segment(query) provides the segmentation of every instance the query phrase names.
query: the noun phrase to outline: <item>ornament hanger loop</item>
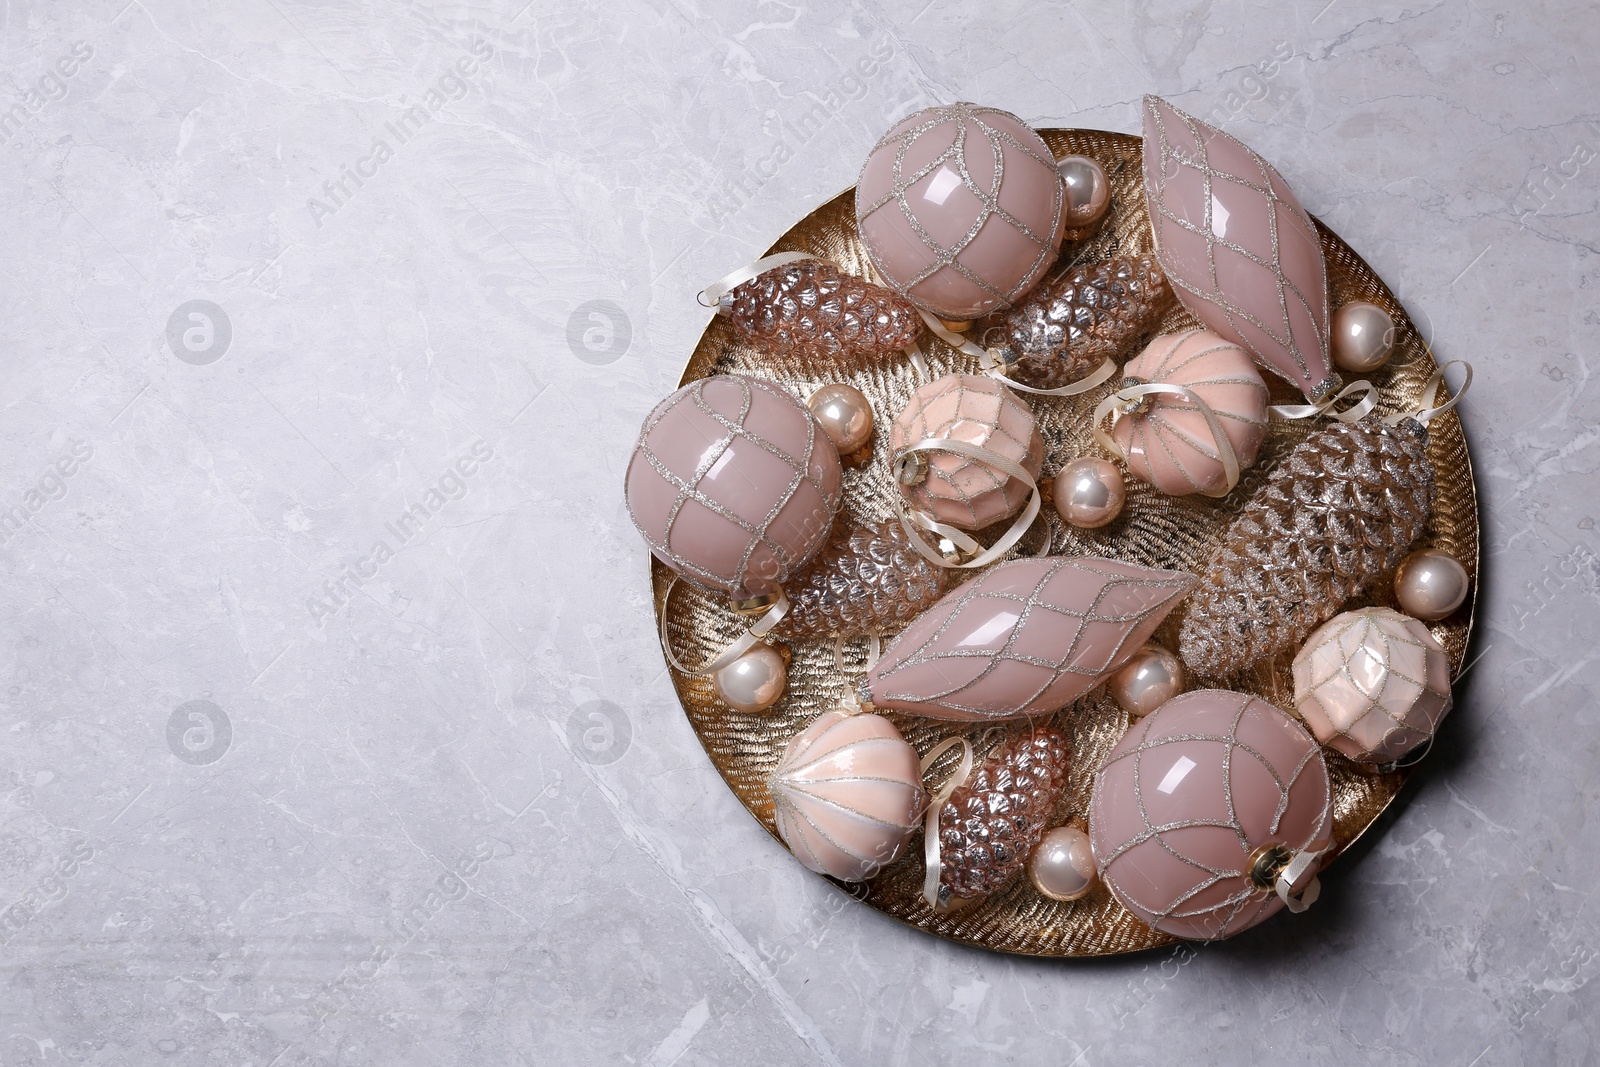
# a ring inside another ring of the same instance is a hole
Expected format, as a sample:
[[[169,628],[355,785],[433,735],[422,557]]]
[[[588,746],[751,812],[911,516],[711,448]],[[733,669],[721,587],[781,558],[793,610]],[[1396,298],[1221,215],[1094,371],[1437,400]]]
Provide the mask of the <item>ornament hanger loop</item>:
[[[1378,400],[1378,391],[1369,380],[1361,379],[1352,382],[1337,392],[1316,403],[1300,405],[1275,405],[1268,408],[1272,417],[1289,420],[1300,419],[1326,414],[1339,421],[1347,423],[1358,422],[1375,408]],[[1359,395],[1361,399],[1348,408],[1340,410],[1336,404]]]
[[[778,591],[777,598],[743,634],[725,647],[706,665],[700,668],[692,668],[681,662],[673,651],[668,631],[669,604],[680,579],[675,576],[669,581],[661,609],[660,640],[664,655],[671,666],[682,674],[690,676],[704,676],[712,674],[730,664],[759,643],[789,612],[790,602],[782,590]]]
[[[963,531],[909,508],[901,497],[899,519],[915,550],[931,563],[946,569],[971,569],[985,566],[1001,557],[1020,541],[1040,512],[1041,498],[1037,481],[1026,469],[1006,456],[968,442],[947,438],[929,438],[900,451],[893,459],[891,467],[902,482],[912,485],[926,477],[926,467],[919,454],[927,452],[949,452],[982,462],[1025,484],[1030,490],[1027,503],[1003,536],[987,549]],[[924,539],[923,532],[932,533],[950,542],[964,559],[952,562]]]
[[[1012,380],[1007,374],[1008,364],[996,348],[984,348],[950,330],[937,317],[919,309],[920,314],[931,332],[950,347],[979,361],[983,372],[1013,390],[1041,396],[1068,396],[1081,394],[1095,389],[1113,376],[1118,368],[1111,356],[1106,356],[1095,370],[1082,379],[1061,387],[1046,389],[1032,387]]]
[[[1237,485],[1241,475],[1241,468],[1235,451],[1218,414],[1206,401],[1189,388],[1172,383],[1141,382],[1135,379],[1125,379],[1121,388],[1102,400],[1093,413],[1091,424],[1096,438],[1102,446],[1125,462],[1128,456],[1110,433],[1122,417],[1138,409],[1148,396],[1171,395],[1186,401],[1202,414],[1215,445],[1217,456],[1223,467],[1226,482],[1219,490],[1203,491],[1213,498],[1224,497]],[[1111,419],[1110,429],[1102,425],[1108,415]]]
[[[706,308],[719,308],[722,304],[722,299],[736,288],[773,268],[820,257],[807,253],[790,251],[766,256],[736,270],[707,286],[696,294],[696,301]]]
[[[946,740],[931,750],[920,760],[919,771],[925,777],[930,768],[945,752],[957,747],[961,748],[961,756],[954,773],[932,797],[926,810],[924,824],[924,845],[925,873],[922,896],[935,911],[945,910],[940,901],[940,887],[942,879],[941,845],[939,829],[939,820],[943,808],[955,791],[966,783],[973,771],[974,753],[971,743],[965,737],[954,737]]]
[[[1437,369],[1424,386],[1418,402],[1421,410],[1411,413],[1402,412],[1384,420],[1391,425],[1396,425],[1409,418],[1425,426],[1431,420],[1453,409],[1460,401],[1471,385],[1473,372],[1471,364],[1459,359],[1447,361]],[[1464,376],[1459,388],[1451,392],[1445,378],[1447,370],[1455,364],[1464,367]],[[1443,403],[1438,403],[1442,390],[1450,397]]]

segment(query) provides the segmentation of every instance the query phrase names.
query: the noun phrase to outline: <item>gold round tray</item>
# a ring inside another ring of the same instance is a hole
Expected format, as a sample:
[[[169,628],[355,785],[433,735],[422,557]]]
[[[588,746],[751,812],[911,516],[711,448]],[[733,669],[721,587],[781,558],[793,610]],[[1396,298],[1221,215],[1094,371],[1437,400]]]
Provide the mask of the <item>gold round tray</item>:
[[[834,884],[874,908],[926,932],[983,948],[1037,956],[1093,956],[1145,950],[1175,942],[1135,919],[1099,885],[1083,900],[1062,904],[1039,895],[1024,876],[990,897],[949,914],[934,914],[920,894],[923,864],[919,832],[898,860],[865,885]],[[847,649],[842,670],[830,640],[789,641],[793,655],[785,699],[767,713],[739,714],[719,703],[708,679],[672,673],[681,704],[712,762],[742,803],[772,834],[776,832],[766,780],[790,738],[854,688],[864,672],[864,649]],[[1286,454],[1318,421],[1273,422],[1256,463],[1226,499],[1168,497],[1130,476],[1123,516],[1101,531],[1067,528],[1048,505],[1023,544],[1036,550],[1047,532],[1050,554],[1107,556],[1147,566],[1200,572],[1220,534]],[[705,330],[681,378],[682,384],[721,372],[776,379],[801,397],[828,381],[847,380],[871,398],[877,421],[872,459],[846,471],[842,522],[872,523],[894,515],[885,428],[924,379],[902,358],[844,376],[741,345],[725,319],[716,316]],[[1065,243],[1058,268],[1153,248],[1141,177],[1142,140],[1101,131],[1046,129],[1039,132],[1057,156],[1082,153],[1103,166],[1114,190],[1109,214],[1092,236]],[[1361,258],[1319,222],[1333,306],[1360,299],[1386,308],[1397,324],[1396,351],[1390,363],[1370,377],[1381,391],[1380,412],[1413,409],[1436,364],[1431,352],[1392,293]],[[1434,511],[1422,543],[1447,549],[1477,578],[1479,539],[1475,489],[1463,431],[1454,411],[1429,425],[1436,484]],[[1100,688],[1049,720],[1072,739],[1074,763],[1055,823],[1085,816],[1095,771],[1128,726],[1128,718]],[[853,188],[813,211],[779,239],[768,252],[801,251],[821,256],[862,277],[876,278],[856,232]],[[1407,778],[1405,770],[1375,776],[1325,749],[1334,791],[1336,858],[1391,804]],[[685,587],[674,597],[667,629],[687,662],[704,662],[740,632],[740,621],[720,599]],[[1088,415],[1117,380],[1074,398],[1028,397],[1046,441],[1046,474],[1079,455],[1100,454],[1088,426]],[[923,754],[946,737],[966,733],[982,758],[1005,733],[989,724],[952,724],[887,712],[909,742]],[[1257,694],[1281,708],[1292,708],[1291,653],[1237,676],[1199,681]],[[1453,677],[1461,672],[1472,624],[1472,599],[1453,615],[1430,628],[1449,653]],[[975,361],[928,337],[923,344],[933,374],[979,371]],[[670,571],[652,560],[654,602],[659,624]],[[1163,333],[1200,325],[1179,305],[1158,326]],[[1270,374],[1273,403],[1302,403],[1299,394]],[[1394,603],[1385,581],[1371,597],[1344,607]],[[1156,637],[1173,648],[1181,606]],[[934,767],[930,780],[940,781],[953,752]],[[812,877],[796,862],[796,877]]]

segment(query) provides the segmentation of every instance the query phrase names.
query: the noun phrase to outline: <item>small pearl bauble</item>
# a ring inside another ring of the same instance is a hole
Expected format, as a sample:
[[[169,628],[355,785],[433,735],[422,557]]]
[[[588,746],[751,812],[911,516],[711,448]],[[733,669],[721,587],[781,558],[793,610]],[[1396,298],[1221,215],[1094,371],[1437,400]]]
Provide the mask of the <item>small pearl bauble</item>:
[[[872,408],[866,396],[849,384],[836,383],[823,386],[814,392],[807,402],[807,406],[842,456],[847,456],[859,450],[871,440],[874,424]]]
[[[1360,301],[1344,304],[1333,315],[1330,332],[1330,353],[1336,366],[1340,369],[1356,373],[1370,372],[1384,365],[1392,355],[1396,334],[1395,322],[1388,313],[1374,304]]]
[[[1108,690],[1121,708],[1136,720],[1147,715],[1184,691],[1185,672],[1177,656],[1166,648],[1152,642],[1144,645],[1108,681]]]
[[[1453,613],[1465,600],[1470,584],[1465,568],[1452,556],[1440,549],[1422,549],[1404,558],[1397,571],[1394,582],[1395,595],[1402,610],[1415,618],[1425,621],[1437,621]]]
[[[1088,529],[1103,527],[1116,519],[1122,510],[1126,499],[1125,483],[1120,469],[1113,463],[1097,457],[1081,457],[1067,463],[1054,478],[1053,499],[1058,512],[1067,523],[1076,527]]]
[[[778,649],[767,643],[759,643],[713,675],[713,685],[720,699],[734,710],[744,712],[757,712],[769,709],[783,696],[787,678],[786,662]]]
[[[1102,167],[1091,158],[1080,155],[1069,155],[1057,161],[1057,168],[1062,180],[1065,200],[1066,225],[1068,229],[1080,229],[1093,225],[1101,219],[1110,203],[1110,189],[1109,182]]]
[[[1070,901],[1080,899],[1090,891],[1096,880],[1096,867],[1089,836],[1075,825],[1054,828],[1045,834],[1029,858],[1028,867],[1030,879],[1039,893],[1053,900]]]

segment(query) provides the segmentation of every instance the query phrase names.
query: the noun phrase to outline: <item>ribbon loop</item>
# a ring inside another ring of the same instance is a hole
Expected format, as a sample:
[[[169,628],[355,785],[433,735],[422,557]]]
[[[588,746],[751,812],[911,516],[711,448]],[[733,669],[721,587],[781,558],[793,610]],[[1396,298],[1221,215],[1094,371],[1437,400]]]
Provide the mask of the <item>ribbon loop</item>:
[[[1302,913],[1320,897],[1320,880],[1315,876],[1296,894],[1292,888],[1305,874],[1330,849],[1330,845],[1322,849],[1297,852],[1279,874],[1275,882],[1275,890],[1280,899],[1292,913]]]
[[[939,820],[943,808],[955,791],[967,782],[973,770],[974,752],[971,743],[964,736],[947,739],[929,751],[920,761],[919,770],[925,777],[931,767],[944,753],[957,746],[962,750],[956,770],[931,799],[924,816],[924,847],[925,871],[923,894],[930,907],[942,911],[939,896],[942,872]]]
[[[1425,384],[1418,402],[1420,409],[1413,413],[1401,412],[1384,420],[1391,425],[1396,425],[1407,419],[1413,419],[1425,426],[1431,420],[1453,409],[1461,400],[1471,385],[1473,372],[1471,364],[1459,359],[1447,361],[1438,368]],[[1446,373],[1450,367],[1458,364],[1464,367],[1464,375],[1460,387],[1442,404],[1438,402],[1441,390],[1449,394],[1449,387],[1445,380]]]
[[[810,253],[796,252],[783,252],[761,258],[734,271],[707,286],[696,294],[696,301],[706,308],[718,308],[723,297],[741,285],[776,267],[802,261],[821,258]]]
[[[899,519],[915,550],[930,562],[947,569],[972,569],[986,566],[1002,556],[1020,541],[1041,511],[1041,498],[1037,481],[1026,469],[1009,458],[981,446],[950,438],[929,438],[900,451],[894,458],[892,466],[898,475],[910,457],[933,451],[949,452],[986,463],[1012,478],[1020,479],[1030,490],[1028,501],[1004,535],[987,549],[965,532],[912,509],[900,496]],[[924,532],[935,534],[951,542],[961,554],[970,558],[952,563],[923,537]]]
[[[1237,485],[1241,475],[1241,468],[1235,451],[1218,414],[1206,401],[1191,389],[1174,383],[1141,382],[1128,378],[1120,389],[1103,399],[1093,412],[1091,426],[1098,442],[1115,456],[1126,462],[1127,456],[1110,432],[1121,418],[1132,413],[1144,397],[1162,395],[1175,396],[1186,401],[1202,414],[1215,445],[1216,457],[1223,466],[1225,483],[1221,489],[1203,491],[1205,495],[1215,498],[1224,497]],[[1102,425],[1108,414],[1111,418],[1110,429]]]
[[[1013,390],[1041,396],[1073,396],[1092,391],[1116,374],[1117,364],[1108,354],[1089,375],[1067,385],[1054,388],[1037,388],[1012,380],[1007,373],[1009,366],[997,349],[982,347],[950,330],[936,317],[925,311],[918,311],[931,332],[951,348],[979,361],[983,372]]]
[[[1276,418],[1290,420],[1308,418],[1325,413],[1342,422],[1355,423],[1372,411],[1376,406],[1378,399],[1378,390],[1369,380],[1360,379],[1352,382],[1336,393],[1319,402],[1301,405],[1276,405],[1269,407],[1269,413]],[[1358,395],[1360,399],[1348,408],[1340,410],[1335,405]]]
[[[663,601],[660,626],[660,640],[665,657],[671,666],[680,673],[690,676],[708,676],[729,665],[760,642],[788,613],[791,603],[780,588],[775,602],[740,636],[726,646],[705,667],[691,668],[682,663],[672,649],[668,630],[669,608],[672,596],[678,584],[679,578],[675,575],[669,582]]]

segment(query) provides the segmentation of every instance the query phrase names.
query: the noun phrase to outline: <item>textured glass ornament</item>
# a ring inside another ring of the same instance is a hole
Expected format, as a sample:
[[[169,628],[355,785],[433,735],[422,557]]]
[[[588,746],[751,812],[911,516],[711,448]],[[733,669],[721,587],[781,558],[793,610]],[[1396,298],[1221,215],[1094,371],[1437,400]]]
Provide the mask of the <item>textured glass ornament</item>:
[[[1044,715],[1064,708],[1132,656],[1195,582],[1192,575],[1093,557],[1047,557],[1006,561],[947,594],[901,634],[868,673],[862,694],[877,706],[952,721],[997,720]]]
[[[738,599],[771,592],[808,563],[825,542],[842,501],[841,468],[837,451],[805,406],[774,382],[737,375],[719,375],[689,384],[662,401],[646,419],[625,476],[628,512],[654,555],[691,584]]]
[[[1241,470],[1253,464],[1266,429],[1267,388],[1249,356],[1239,347],[1204,329],[1160,336],[1124,368],[1124,381],[1167,383],[1185,387],[1212,408],[1220,420]],[[1111,432],[1132,473],[1169,495],[1213,494],[1228,487],[1226,471],[1207,420],[1188,397],[1153,393],[1144,397],[1134,411],[1119,418]]]
[[[772,268],[737,287],[731,293],[730,320],[741,340],[769,355],[793,355],[846,370],[904,349],[915,343],[924,325],[916,309],[893,291],[847,274],[824,260],[808,260]]]
[[[1005,344],[996,351],[1011,365],[1010,376],[1023,384],[1040,389],[1056,389],[1085,377],[1107,358],[1119,359],[1127,346],[1153,326],[1172,299],[1172,293],[1153,255],[1121,256],[1077,267],[1037,287],[1023,302],[1006,314],[1004,321]]]
[[[778,631],[795,636],[845,635],[882,636],[897,633],[944,593],[949,570],[932,564],[914,549],[909,536],[899,522],[891,520],[870,527],[852,526],[841,529],[812,566],[785,587],[791,606]]]
[[[967,782],[954,790],[941,812],[939,822],[941,846],[941,883],[957,898],[983,897],[1007,885],[1023,868],[1031,852],[1051,822],[1054,810],[1067,779],[1070,743],[1060,731],[1050,727],[1036,727],[1013,738],[979,764]]]
[[[1043,462],[1043,441],[1029,405],[995,379],[986,375],[950,374],[919,387],[891,426],[890,447],[897,459],[908,448],[928,439],[952,439],[975,445],[1010,459],[1037,479]],[[1015,515],[1026,503],[1031,487],[986,462],[953,452],[912,453],[911,474],[896,481],[911,507],[959,529],[978,530]]]
[[[779,837],[801,863],[813,871],[845,881],[865,881],[895,859],[917,825],[926,803],[917,753],[886,718],[872,714],[851,714],[836,710],[824,713],[790,741],[768,783]]]
[[[1221,939],[1254,926],[1285,906],[1270,882],[1251,878],[1266,848],[1278,844],[1291,856],[1324,850],[1332,833],[1331,785],[1321,751],[1305,730],[1279,709],[1247,694],[1203,689],[1178,696],[1133,725],[1111,753],[1095,780],[1089,811],[1090,836],[1102,879],[1122,905],[1156,930],[1186,939]],[[1313,865],[1301,873],[1296,892],[1315,877]]]
[[[1432,504],[1433,478],[1425,428],[1409,418],[1396,427],[1370,418],[1354,424],[1333,423],[1308,435],[1287,457],[1230,525],[1188,602],[1180,634],[1180,654],[1187,666],[1204,676],[1223,676],[1301,644],[1313,629],[1395,567],[1423,531]]]
[[[916,305],[945,320],[969,320],[1010,306],[1035,285],[1056,258],[1066,222],[1065,201],[1054,155],[1035,132],[1014,115],[1001,110],[961,103],[922,110],[895,125],[874,147],[861,172],[855,198],[859,234],[875,267],[894,289]]]
[[[1448,658],[1443,648],[1421,621],[1387,608],[1370,607],[1338,615],[1313,633],[1293,662],[1296,708],[1319,741],[1358,762],[1387,763],[1401,759],[1431,737],[1452,705]]]
[[[1317,229],[1281,175],[1266,160],[1231,136],[1153,96],[1144,97],[1144,181],[1157,256],[1181,302],[1211,330],[1249,350],[1256,359],[1317,402],[1337,390],[1341,382],[1329,367],[1329,303],[1326,264]]]

